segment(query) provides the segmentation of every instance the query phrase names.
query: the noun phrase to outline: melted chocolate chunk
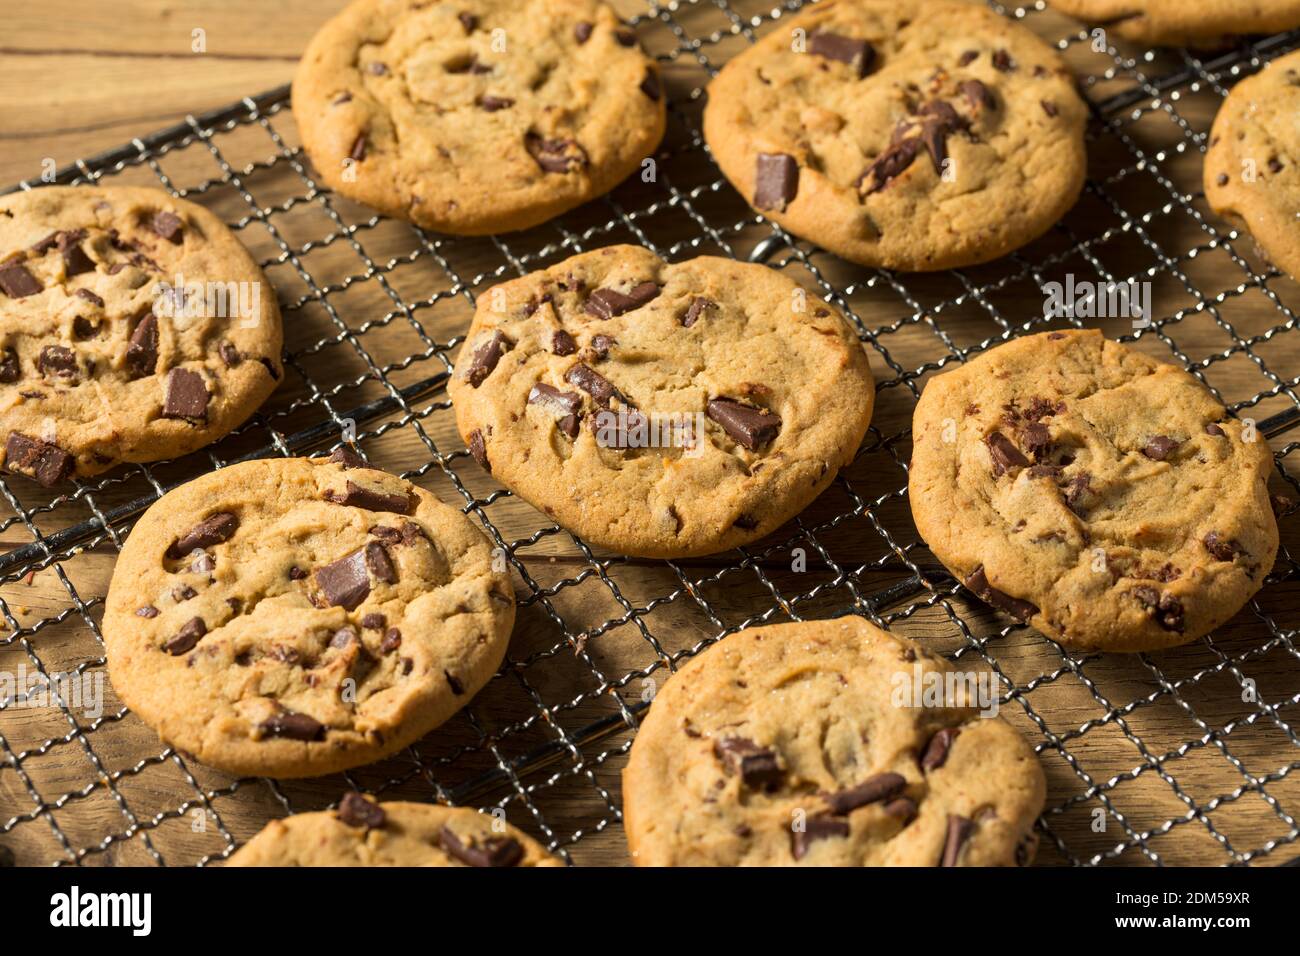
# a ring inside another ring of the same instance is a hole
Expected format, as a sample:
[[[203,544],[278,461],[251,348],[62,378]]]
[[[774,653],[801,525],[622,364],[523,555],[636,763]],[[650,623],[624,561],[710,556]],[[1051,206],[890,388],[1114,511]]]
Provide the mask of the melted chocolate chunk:
[[[386,615],[376,612],[372,612],[362,616],[361,623],[363,628],[373,630],[381,630],[385,628],[386,624]]]
[[[485,471],[491,474],[491,468],[487,453],[483,433],[478,429],[474,429],[469,435],[468,448],[472,456]]]
[[[591,350],[597,360],[607,360],[609,352],[618,344],[614,337],[602,334],[598,334],[591,339]]]
[[[1016,69],[1016,64],[1006,49],[999,49],[992,55],[992,63],[995,68],[1002,72],[1010,72]]]
[[[1205,433],[1212,436],[1219,437],[1226,436],[1224,431],[1217,423],[1210,423],[1205,426]]]
[[[370,594],[370,583],[365,552],[360,549],[332,563],[315,569],[315,580],[329,606],[342,606],[352,611]]]
[[[384,545],[377,542],[369,542],[365,548],[365,559],[367,567],[376,580],[389,584],[396,583],[398,577],[396,569]]]
[[[235,514],[228,512],[218,512],[208,517],[176,539],[166,552],[167,557],[174,560],[184,557],[195,550],[204,549],[229,540],[238,529],[240,522]]]
[[[752,790],[773,791],[783,782],[784,774],[774,750],[761,747],[750,739],[736,737],[730,737],[716,741],[714,747],[715,755],[724,765],[730,773],[739,775],[744,786]]]
[[[53,345],[46,345],[39,354],[37,364],[38,368],[43,375],[67,379],[75,379],[78,371],[76,355],[72,350],[63,346]]]
[[[1013,468],[1023,468],[1030,465],[1029,459],[1004,435],[1000,432],[993,432],[984,439],[992,460],[993,472],[996,477],[1000,477]]]
[[[25,474],[33,478],[44,487],[53,487],[72,474],[75,464],[73,456],[55,444],[31,438],[18,432],[10,432],[6,442],[6,467],[9,471]]]
[[[12,348],[6,348],[0,356],[0,383],[15,383],[21,376],[21,370],[17,352]]]
[[[308,715],[289,711],[275,714],[261,723],[260,728],[266,737],[283,737],[289,739],[308,742],[324,740],[325,726]]]
[[[956,867],[961,854],[975,827],[972,821],[959,815],[949,814],[947,822],[947,830],[943,852],[940,865],[944,867]]]
[[[1203,543],[1209,553],[1217,560],[1227,562],[1231,561],[1238,555],[1247,554],[1237,540],[1225,540],[1217,531],[1210,531],[1203,537]]]
[[[919,761],[921,768],[927,772],[940,768],[945,764],[952,746],[960,732],[959,728],[942,728],[931,737]]]
[[[343,469],[360,468],[370,468],[369,464],[349,445],[341,445],[331,453],[328,459],[329,462],[341,465]]]
[[[386,632],[380,644],[380,648],[381,652],[387,654],[392,652],[399,648],[402,642],[401,631],[397,628],[389,628]]]
[[[88,289],[82,288],[78,288],[75,292],[76,296],[100,308],[105,308],[105,302],[100,296]]]
[[[648,281],[637,284],[626,294],[605,288],[595,290],[585,303],[584,311],[603,320],[640,308],[656,298],[661,290],[659,285],[652,281]]]
[[[386,813],[380,806],[364,797],[359,793],[353,791],[345,794],[340,803],[337,813],[338,820],[349,826],[376,829],[385,825]]]
[[[848,822],[823,815],[807,818],[803,829],[791,833],[791,848],[794,859],[799,860],[805,856],[814,842],[827,839],[848,837],[850,830]]]
[[[625,405],[631,405],[613,384],[583,363],[578,363],[571,367],[565,374],[566,381],[591,395],[598,405],[603,408],[608,408],[611,400],[616,398]]]
[[[812,54],[847,64],[853,68],[859,78],[866,76],[875,62],[875,50],[867,41],[832,33],[819,31],[809,37],[808,50]]]
[[[581,396],[575,392],[565,392],[543,383],[538,383],[530,390],[527,403],[544,409],[556,418],[559,426],[569,438],[576,439],[579,429],[579,420],[582,404]]]
[[[988,86],[978,79],[964,80],[958,85],[958,89],[968,102],[972,109],[982,109],[988,111],[993,111],[997,109],[997,101],[995,96]]]
[[[475,838],[464,840],[448,826],[444,825],[439,832],[438,838],[439,846],[450,856],[469,866],[498,868],[516,866],[524,856],[523,846],[516,840],[507,836],[495,836],[480,840]]]
[[[494,330],[488,340],[473,352],[470,365],[465,374],[465,380],[474,388],[478,388],[497,366],[502,355],[513,347],[514,343],[499,330]]]
[[[767,409],[750,406],[729,398],[710,399],[706,407],[706,416],[719,424],[733,441],[751,451],[774,440],[779,433],[782,426],[781,418]]]
[[[330,648],[341,650],[350,646],[358,640],[358,636],[353,628],[345,626],[337,630],[331,637],[329,644]]]
[[[872,777],[856,786],[823,796],[833,814],[843,816],[860,807],[879,802],[891,800],[901,792],[906,784],[905,778],[896,773],[882,773]]]
[[[585,44],[592,34],[593,24],[587,21],[579,21],[574,28],[574,36],[578,45]]]
[[[922,144],[919,138],[907,138],[893,143],[875,159],[865,172],[859,177],[857,184],[859,188],[865,187],[865,194],[870,195],[880,191],[912,165],[921,149]]]
[[[1167,436],[1159,435],[1151,438],[1143,448],[1142,453],[1151,460],[1164,461],[1182,443]]]
[[[414,506],[411,494],[391,494],[361,487],[348,479],[343,493],[327,490],[322,498],[329,502],[345,506],[361,508],[368,511],[404,514],[410,514]]]
[[[992,587],[989,583],[981,565],[965,581],[965,586],[987,603],[1007,612],[1022,623],[1026,623],[1039,612],[1039,608],[1030,602],[1013,597]]]
[[[173,368],[168,374],[164,401],[163,416],[169,418],[182,418],[198,420],[206,420],[207,406],[211,397],[201,375],[191,370],[182,368]]]
[[[58,244],[65,269],[65,276],[70,278],[82,274],[94,271],[95,265],[82,248],[80,242],[85,236],[84,230],[61,233]]]
[[[1184,628],[1184,609],[1180,601],[1172,595],[1161,593],[1152,587],[1143,585],[1132,589],[1131,594],[1150,611],[1155,620],[1163,629],[1180,634]]]
[[[903,821],[902,825],[905,826],[915,818],[919,808],[915,801],[907,797],[899,797],[885,804],[882,808],[886,815]]]
[[[224,364],[229,368],[237,367],[242,361],[242,357],[237,348],[229,341],[224,340],[219,343],[218,352]]]
[[[552,339],[552,343],[551,350],[553,354],[560,356],[566,356],[574,353],[577,349],[577,343],[573,336],[565,330],[559,329],[554,332]]]
[[[17,299],[26,297],[42,291],[43,287],[19,260],[10,260],[0,265],[0,290],[10,297]]]
[[[155,374],[159,344],[159,334],[157,317],[150,311],[143,316],[137,324],[131,336],[126,353],[126,363],[133,379]]]
[[[206,626],[202,618],[196,616],[184,624],[178,633],[163,645],[163,649],[172,656],[179,656],[193,649],[206,633]]]
[[[182,240],[182,232],[183,224],[181,219],[176,215],[167,211],[159,211],[153,217],[150,225],[153,231],[161,238],[178,245]]]
[[[799,179],[799,167],[793,156],[781,153],[774,154],[758,153],[756,162],[755,185],[753,203],[757,209],[782,211],[797,195]]]
[[[587,154],[577,142],[571,139],[546,139],[531,131],[525,135],[525,148],[542,170],[551,173],[566,173],[586,166],[588,161]]]
[[[1024,427],[1021,431],[1019,437],[1026,450],[1036,460],[1041,459],[1044,453],[1050,448],[1051,438],[1048,427],[1039,422],[1032,422]]]
[[[684,327],[688,328],[693,326],[707,309],[716,307],[716,303],[707,298],[701,297],[694,297],[687,310],[680,320],[680,324]]]

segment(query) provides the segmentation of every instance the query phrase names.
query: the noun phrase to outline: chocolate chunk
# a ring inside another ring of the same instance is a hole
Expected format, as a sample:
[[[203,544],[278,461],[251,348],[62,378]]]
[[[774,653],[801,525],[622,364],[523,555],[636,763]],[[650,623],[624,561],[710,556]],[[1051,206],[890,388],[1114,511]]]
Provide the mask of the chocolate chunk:
[[[1040,104],[1045,113],[1049,117],[1054,118],[1059,115],[1059,110],[1055,103],[1049,100],[1041,100]]]
[[[1219,437],[1226,436],[1224,431],[1217,423],[1210,423],[1205,426],[1205,433],[1212,436]]]
[[[157,617],[160,612],[157,608],[151,605],[143,605],[135,611],[135,615],[144,618],[149,619]]]
[[[1203,537],[1203,543],[1209,553],[1219,561],[1232,561],[1238,554],[1247,554],[1236,539],[1226,540],[1215,531],[1210,531]]]
[[[260,728],[264,735],[270,737],[283,737],[289,739],[308,742],[319,741],[324,738],[325,728],[323,724],[308,715],[285,710],[272,716],[260,724]]]
[[[775,439],[782,426],[781,418],[767,409],[750,406],[729,398],[710,399],[706,407],[706,415],[719,424],[733,441],[751,451]]]
[[[992,59],[992,63],[995,68],[1002,72],[1010,72],[1016,70],[1016,64],[1006,49],[999,49],[993,53]]]
[[[995,96],[988,86],[981,81],[976,79],[962,81],[957,88],[967,100],[972,109],[981,108],[988,111],[993,111],[997,109],[997,101]]]
[[[368,70],[371,75],[380,76],[388,75],[389,70],[387,64],[376,60],[369,65]]]
[[[356,162],[361,162],[366,158],[368,142],[366,133],[362,132],[357,136],[352,145],[349,152],[349,158]]]
[[[902,791],[906,784],[905,778],[896,773],[883,773],[874,776],[856,786],[833,793],[823,795],[833,814],[843,816],[860,807],[894,798]]]
[[[266,369],[267,373],[276,381],[280,380],[281,374],[274,363],[269,357],[260,357],[258,360],[259,364]]]
[[[84,235],[84,231],[61,233],[58,245],[64,264],[66,278],[94,271],[95,265],[82,248],[80,242]]]
[[[879,155],[857,181],[859,189],[869,182],[864,194],[869,195],[883,190],[889,183],[909,168],[914,162],[922,144],[918,138],[909,138],[893,143]]]
[[[178,633],[163,645],[163,649],[173,656],[178,656],[192,650],[206,633],[206,626],[202,618],[196,616],[184,624]]]
[[[160,237],[175,244],[179,244],[182,240],[182,220],[176,215],[167,211],[159,211],[153,217],[151,223],[152,230]]]
[[[465,380],[474,388],[478,388],[496,367],[502,355],[513,347],[514,343],[499,330],[494,330],[489,338],[473,352],[470,365],[465,374]]]
[[[979,54],[978,50],[967,50],[961,54],[958,60],[958,65],[964,67],[968,65],[978,58]]]
[[[21,376],[21,370],[17,352],[12,348],[6,348],[0,356],[0,383],[15,383]]]
[[[634,33],[628,30],[617,30],[614,35],[617,42],[622,46],[627,47],[635,46],[636,40]]]
[[[931,737],[919,761],[921,768],[927,772],[940,768],[945,764],[952,746],[960,732],[959,728],[942,728]]]
[[[753,204],[757,209],[782,211],[797,195],[799,176],[799,167],[793,156],[780,153],[776,154],[761,153],[757,155]]]
[[[993,471],[994,475],[1000,477],[1011,469],[1027,467],[1030,463],[1029,459],[1004,435],[1000,432],[993,432],[984,439],[992,460]]]
[[[37,364],[41,373],[67,379],[76,377],[78,369],[75,352],[65,347],[56,345],[46,345],[39,354]]]
[[[240,522],[235,514],[228,512],[218,512],[208,517],[176,539],[166,552],[167,557],[174,560],[179,559],[198,549],[204,549],[229,540],[238,529]]]
[[[367,566],[371,574],[380,582],[392,584],[398,580],[397,572],[385,547],[377,542],[369,542],[365,548],[365,557]]]
[[[866,76],[875,60],[875,50],[867,41],[832,33],[819,31],[809,37],[808,50],[812,54],[847,64],[854,69],[859,78]]]
[[[708,308],[716,307],[716,303],[709,299],[702,297],[694,297],[687,310],[680,320],[680,324],[684,327],[688,328],[694,325]]]
[[[1184,627],[1184,609],[1180,601],[1172,595],[1161,593],[1152,587],[1144,585],[1133,588],[1130,592],[1136,599],[1150,610],[1155,620],[1163,629],[1180,634]]]
[[[587,21],[579,21],[574,28],[574,35],[576,42],[580,45],[585,44],[592,34],[593,24]]]
[[[288,570],[287,575],[290,580],[302,580],[308,577],[308,573],[297,565],[293,565]]]
[[[172,594],[173,600],[180,603],[191,599],[197,595],[197,591],[189,585],[183,585],[183,586],[173,589]]]
[[[476,28],[479,22],[479,18],[475,15],[468,12],[462,12],[458,14],[458,18],[464,29],[466,34],[472,33]]]
[[[779,787],[784,776],[775,751],[761,747],[751,740],[739,737],[729,737],[717,741],[714,746],[715,755],[731,773],[739,775],[744,786],[752,790],[772,791]]]
[[[360,549],[332,563],[315,569],[315,580],[329,606],[341,606],[353,611],[370,593],[370,583],[365,552]]]
[[[562,329],[554,331],[552,339],[552,353],[559,356],[566,356],[574,353],[577,349],[577,343],[573,336],[568,332]]]
[[[1160,435],[1150,438],[1141,452],[1148,458],[1157,461],[1165,461],[1170,453],[1177,449],[1181,443],[1167,436]]]
[[[639,87],[642,93],[654,102],[658,102],[662,94],[658,73],[651,67],[647,67],[643,80]]]
[[[483,95],[478,100],[478,104],[480,108],[487,112],[495,112],[515,106],[515,100],[510,98],[487,95]]]
[[[572,439],[577,437],[579,426],[578,422],[582,404],[581,396],[575,392],[565,392],[543,383],[538,383],[530,390],[527,403],[544,409],[556,418],[562,430]]]
[[[904,827],[916,817],[919,808],[915,801],[907,797],[899,797],[885,804],[882,808],[886,815],[902,820]]]
[[[328,459],[329,462],[341,465],[344,469],[359,468],[370,468],[369,464],[349,445],[341,445],[331,453]]]
[[[182,368],[174,368],[168,373],[163,411],[163,417],[205,420],[210,395],[201,375],[191,370]]]
[[[74,319],[73,326],[73,330],[74,338],[78,340],[85,340],[91,338],[98,332],[99,326],[84,317],[79,316]]]
[[[345,506],[361,508],[368,511],[404,514],[410,514],[414,508],[411,494],[391,494],[361,487],[348,479],[343,494],[327,489],[322,498],[329,502]]]
[[[480,429],[475,429],[470,433],[468,445],[470,453],[482,468],[491,474],[491,468],[486,449],[484,437]]]
[[[959,815],[949,814],[947,820],[947,832],[941,862],[942,867],[957,867],[960,855],[974,828],[972,821]]]
[[[372,612],[363,616],[361,622],[363,628],[374,630],[382,630],[386,625],[386,616],[380,613]]]
[[[100,308],[104,308],[105,302],[100,296],[88,289],[82,288],[78,288],[74,294],[78,297]]]
[[[439,846],[450,856],[469,866],[476,867],[512,867],[518,864],[524,855],[523,848],[519,842],[509,836],[495,836],[483,839],[470,838],[464,841],[445,824],[440,830],[438,837]]]
[[[142,317],[132,333],[126,353],[126,363],[132,379],[154,374],[158,357],[159,335],[157,317],[150,311]]]
[[[1022,443],[1028,452],[1036,460],[1040,459],[1051,446],[1051,437],[1047,426],[1039,422],[1034,422],[1025,426],[1021,431],[1019,436]]]
[[[229,368],[237,367],[242,361],[242,357],[237,348],[230,341],[224,340],[218,344],[218,353],[225,365]]]
[[[1007,612],[1022,623],[1026,623],[1039,612],[1039,608],[1030,602],[1013,597],[990,586],[981,564],[965,581],[965,586],[987,603]]]
[[[571,139],[545,139],[532,131],[525,135],[525,148],[543,171],[553,173],[566,173],[572,170],[584,167],[588,161],[587,154],[577,142]]]
[[[603,320],[640,308],[656,298],[661,290],[659,285],[652,281],[647,281],[638,284],[626,294],[607,288],[598,289],[593,292],[585,304],[584,311]]]
[[[602,334],[598,334],[593,337],[591,341],[591,349],[597,360],[604,360],[608,358],[608,354],[618,343],[614,337]]]
[[[1073,477],[1068,484],[1065,495],[1067,506],[1078,514],[1077,506],[1084,495],[1091,491],[1090,483],[1091,475],[1086,471]]]
[[[358,636],[353,628],[346,626],[337,630],[331,637],[329,644],[330,648],[341,650],[350,646],[354,643],[358,641]]]
[[[71,455],[55,444],[32,438],[18,432],[10,432],[6,442],[6,467],[9,471],[26,474],[45,487],[53,487],[68,477],[74,469],[75,461]]]
[[[566,381],[591,395],[598,405],[603,408],[608,408],[611,399],[616,398],[625,405],[630,404],[622,394],[610,382],[582,362],[571,367],[565,375]]]
[[[0,287],[9,297],[17,299],[26,297],[42,291],[43,287],[40,283],[26,268],[19,260],[11,260],[0,265]]]
[[[402,640],[401,631],[396,628],[389,628],[385,634],[380,645],[380,651],[386,654],[390,653],[400,647]]]
[[[794,831],[791,836],[791,847],[794,860],[800,860],[805,856],[813,843],[819,840],[848,837],[850,830],[849,824],[845,821],[822,815],[808,818],[805,822],[804,829]]]
[[[386,816],[385,812],[380,806],[364,797],[359,793],[354,791],[346,793],[340,802],[337,814],[338,819],[347,826],[362,827],[368,830],[380,828],[385,824]]]

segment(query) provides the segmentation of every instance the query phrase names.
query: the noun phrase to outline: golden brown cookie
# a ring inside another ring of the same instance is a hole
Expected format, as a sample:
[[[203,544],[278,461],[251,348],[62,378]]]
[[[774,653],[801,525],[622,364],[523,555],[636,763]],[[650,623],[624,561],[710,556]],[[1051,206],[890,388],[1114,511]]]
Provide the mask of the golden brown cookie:
[[[1086,109],[1061,58],[1029,30],[981,5],[939,0],[835,0],[779,23],[762,40],[730,61],[710,84],[703,128],[712,153],[730,182],[763,216],[849,260],[865,265],[910,271],[949,269],[997,259],[1044,233],[1074,204],[1084,181]]]
[[[635,37],[602,2],[582,0],[355,0],[322,28],[307,47],[293,84],[293,110],[306,150],[324,182],[347,197],[428,228],[459,235],[478,235],[529,228],[610,190],[652,154],[665,130],[666,106],[657,66],[639,48]]]
[[[679,669],[660,690],[635,739],[623,778],[625,827],[634,861],[645,866],[975,866],[1029,864],[1037,844],[1032,827],[1044,804],[1045,780],[1032,749],[1008,723],[975,707],[973,697],[916,694],[914,688],[947,686],[958,674],[951,665],[857,617],[751,628],[725,638]],[[975,686],[954,679],[952,688]]]
[[[1267,441],[1249,423],[1231,418],[1203,385],[1183,369],[1155,361],[1090,329],[1020,337],[929,381],[915,410],[909,496],[918,531],[936,557],[977,596],[1075,650],[1149,651],[1192,641],[1229,620],[1262,585],[1277,553],[1278,531],[1266,486],[1273,460]]]
[[[250,416],[280,380],[281,321],[274,290],[243,246],[212,212],[158,190],[128,187],[49,187],[0,197],[0,438],[4,443],[4,469],[53,487],[68,478],[93,476],[123,462],[147,462],[177,457],[220,439]]]
[[[161,497],[136,524],[114,568],[103,625],[110,677],[120,698],[170,745],[228,773],[291,777],[319,775],[378,760],[425,736],[463,706],[491,677],[503,658],[515,613],[509,575],[495,570],[488,540],[462,513],[400,478],[366,467],[355,455],[340,450],[331,460],[273,459],[236,464],[188,483]]]
[[[1153,45],[1179,45],[1202,46],[1220,43],[1233,36],[1256,33],[1271,33],[1300,27],[1300,0],[1053,0],[1052,7],[1102,27],[1132,41]]]

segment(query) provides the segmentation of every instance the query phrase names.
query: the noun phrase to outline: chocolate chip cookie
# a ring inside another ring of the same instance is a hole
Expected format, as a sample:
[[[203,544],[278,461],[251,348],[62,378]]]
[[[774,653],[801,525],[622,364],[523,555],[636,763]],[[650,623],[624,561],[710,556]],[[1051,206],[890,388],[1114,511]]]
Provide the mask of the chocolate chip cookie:
[[[228,866],[317,866],[552,867],[564,865],[548,853],[542,845],[510,825],[470,809],[409,802],[376,803],[352,791],[343,797],[337,810],[297,814],[270,823],[232,856]]]
[[[781,23],[754,46],[730,61],[709,85],[703,128],[710,148],[726,177],[756,210],[794,233],[862,265],[912,271],[955,268],[996,259],[1041,235],[1073,205],[1084,182],[1086,109],[1061,58],[1028,30],[984,7],[945,0],[837,0]]]
[[[1273,33],[1300,27],[1300,0],[1053,0],[1052,7],[1100,26],[1128,40],[1154,45],[1182,45],[1201,46],[1221,42],[1232,36],[1257,33]]]
[[[614,246],[587,253],[496,287],[482,296],[449,388],[461,434],[481,466],[560,524],[596,545],[629,555],[676,557],[713,553],[749,542],[774,530],[812,501],[853,457],[870,421],[875,392],[866,354],[842,316],[773,269],[710,256],[669,264],[641,247]]]
[[[478,235],[529,228],[608,191],[640,166],[663,138],[667,109],[657,65],[640,50],[634,34],[604,4],[591,0],[356,0],[322,28],[307,48],[293,83],[293,111],[306,149],[323,181],[345,196],[428,228],[459,235]]]
[[[119,697],[169,744],[229,773],[292,777],[324,774],[380,759],[419,739],[460,709],[489,679],[502,660],[515,613],[509,575],[494,569],[490,544],[465,516],[409,482],[367,467],[354,453],[339,451],[330,460],[280,459],[239,463],[188,483],[163,496],[137,523],[116,564],[102,621],[110,675]]]
[[[72,477],[89,477],[124,462],[148,462],[176,457],[211,443],[241,424],[273,390],[280,377],[281,321],[274,291],[245,249],[212,212],[157,190],[125,187],[50,187],[0,197],[0,438],[4,443],[4,469],[52,487]]]
[[[1300,112],[1300,51],[1275,60],[1259,73],[1240,82],[1227,97],[1215,121],[1204,165],[1206,197],[1216,212],[1248,229],[1278,268],[1300,278],[1300,130],[1294,120]]]
[[[929,382],[915,411],[909,494],[917,529],[937,558],[978,597],[1077,651],[1149,651],[1192,641],[1230,619],[1262,585],[1276,555],[1279,535],[1266,486],[1273,459],[1267,442],[1248,421],[1234,420],[1194,376],[1111,341],[1092,329],[1023,336]]]
[[[1044,804],[1045,780],[1032,749],[1010,725],[996,716],[981,717],[951,665],[855,616],[840,619],[752,628],[728,637],[686,664],[662,686],[634,741],[623,777],[623,809],[630,850],[636,864],[654,866],[809,865],[816,866],[949,866],[1028,865],[1037,846],[1032,827]],[[952,696],[916,694],[914,688],[950,683]]]

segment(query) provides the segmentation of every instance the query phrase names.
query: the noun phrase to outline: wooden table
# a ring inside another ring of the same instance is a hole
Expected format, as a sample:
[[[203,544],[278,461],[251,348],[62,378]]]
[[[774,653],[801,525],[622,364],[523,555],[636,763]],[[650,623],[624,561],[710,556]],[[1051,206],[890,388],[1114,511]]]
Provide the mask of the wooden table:
[[[914,395],[936,368],[958,360],[935,336],[933,321],[962,349],[1003,333],[995,314],[1018,328],[1042,314],[1042,294],[1026,269],[1151,278],[1165,332],[1231,404],[1277,389],[1246,356],[1213,359],[1233,343],[1223,323],[1256,342],[1255,355],[1291,386],[1300,372],[1300,335],[1286,309],[1300,305],[1296,284],[1272,273],[1261,286],[1242,267],[1265,268],[1252,244],[1209,214],[1199,193],[1200,142],[1219,100],[1208,82],[1172,101],[1148,96],[1112,116],[1133,145],[1095,128],[1089,192],[1063,226],[1016,258],[965,273],[890,280],[807,249],[781,249],[770,262],[816,291],[853,284],[847,302],[870,335],[880,389],[873,438],[842,484],[758,549],[739,573],[736,554],[677,564],[588,557],[562,532],[518,545],[516,556],[546,595],[524,604],[511,650],[514,666],[454,721],[404,757],[356,771],[349,780],[393,797],[430,798],[432,781],[451,788],[492,767],[475,734],[506,729],[499,754],[511,759],[614,712],[612,694],[632,704],[666,673],[649,635],[671,656],[756,617],[785,619],[774,595],[813,594],[793,607],[804,618],[833,614],[853,598],[908,578],[907,559],[932,572],[936,563],[918,542],[902,497]],[[1148,657],[1065,658],[1039,636],[972,602],[936,574],[934,594],[882,607],[890,627],[985,669],[993,662],[1018,692],[1002,709],[1040,748],[1050,787],[1048,825],[1080,860],[1141,835],[1164,863],[1226,862],[1225,844],[1244,854],[1296,834],[1284,817],[1300,810],[1295,701],[1300,695],[1295,514],[1285,517],[1278,581],[1211,641]],[[10,10],[0,55],[0,185],[39,176],[45,160],[58,166],[291,79],[299,51],[339,0],[184,2],[51,0]],[[433,372],[436,361],[396,367],[422,348],[389,294],[365,276],[353,239],[402,300],[421,303],[417,318],[438,343],[455,339],[472,311],[469,299],[515,271],[490,240],[435,243],[442,265],[403,227],[336,198],[310,199],[290,161],[297,134],[287,108],[269,117],[286,154],[254,123],[222,136],[220,147],[262,210],[250,208],[200,145],[164,157],[161,166],[182,187],[217,179],[200,197],[240,229],[287,306],[287,346],[300,365],[268,404],[268,421],[283,435],[321,420],[307,378],[347,408],[386,393],[358,371],[348,343],[283,253],[344,224],[353,230],[303,257],[347,326],[402,386]],[[22,773],[0,765],[0,840],[26,864],[74,858],[89,864],[183,862],[221,856],[274,814],[326,806],[350,781],[234,782],[163,748],[106,688],[105,717],[83,734],[56,710],[0,710],[0,759],[20,753]],[[104,534],[27,580],[0,579],[0,598],[22,628],[0,634],[0,670],[33,665],[103,674],[102,649],[86,618],[97,624],[117,545]],[[771,230],[757,223],[720,236],[705,236],[684,205],[715,223],[748,223],[753,217],[691,142],[706,74],[690,53],[663,61],[677,116],[670,125],[667,173],[676,195],[632,183],[614,194],[624,211],[664,205],[645,225],[649,239],[679,256],[717,252],[719,239],[744,256]],[[632,735],[625,729],[583,750],[584,764],[522,780],[532,804],[578,863],[624,864],[617,773]],[[530,258],[590,227],[584,248],[633,238],[626,229],[603,230],[613,207],[596,204],[565,219],[566,235],[549,226],[506,240],[511,251]],[[745,44],[714,4],[684,4],[672,18],[716,65]],[[44,534],[126,501],[149,487],[136,474],[34,516]],[[432,457],[408,415],[364,444],[378,463],[408,473]],[[1135,79],[1108,56],[1074,45],[1068,54],[1095,103],[1134,87]],[[462,454],[418,479],[448,500],[461,500],[452,475],[479,501],[499,488]],[[485,512],[508,540],[519,541],[550,525],[524,502],[501,496]],[[415,402],[415,419],[439,451],[462,451],[441,395]],[[641,42],[662,58],[680,42],[663,23],[640,25]],[[480,798],[504,803],[509,819],[538,833],[536,817],[506,788]],[[222,461],[254,447],[268,434],[261,426],[216,447]],[[1261,419],[1293,404],[1283,393],[1237,411]],[[1052,39],[1068,34],[1069,23],[1049,13],[1028,21]],[[171,482],[211,466],[201,453],[162,476]],[[21,521],[0,534],[3,550],[33,540]],[[1170,343],[1148,333],[1137,347],[1171,360]],[[159,184],[146,164],[111,181]],[[27,509],[46,499],[16,478],[11,484]],[[1236,764],[1266,778],[1267,801],[1247,785]],[[1185,65],[1173,57],[1140,65],[1149,76]],[[1048,838],[1038,860],[1057,864],[1070,859]],[[1268,865],[1297,855],[1292,843],[1259,858]],[[1113,318],[1094,323],[1116,336],[1132,331]],[[1163,182],[1141,168],[1139,151],[1170,178]],[[1131,847],[1119,862],[1149,862],[1141,847]],[[796,546],[808,555],[807,571],[791,568]],[[1242,698],[1251,685],[1274,712]],[[1208,813],[1186,823],[1189,800]],[[881,348],[908,373],[887,368]],[[1070,251],[1082,239],[1092,260]],[[1273,490],[1294,493],[1279,474]],[[72,591],[89,602],[82,617]]]

